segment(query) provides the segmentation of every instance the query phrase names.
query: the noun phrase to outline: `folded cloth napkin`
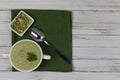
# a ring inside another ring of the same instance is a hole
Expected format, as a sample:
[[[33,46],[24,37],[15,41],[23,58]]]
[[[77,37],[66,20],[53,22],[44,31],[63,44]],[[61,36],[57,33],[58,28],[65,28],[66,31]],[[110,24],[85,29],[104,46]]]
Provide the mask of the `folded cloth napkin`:
[[[72,28],[71,13],[70,11],[54,10],[35,10],[23,9],[23,11],[24,11],[30,15],[30,16],[34,18],[34,20],[35,20],[33,24],[30,28],[34,27],[39,29],[43,31],[45,35],[47,40],[50,42],[60,51],[66,56],[70,58],[72,61]],[[35,71],[53,71],[64,72],[68,72],[72,71],[72,63],[70,64],[68,64],[52,50],[45,44],[42,42],[39,43],[43,51],[43,53],[51,55],[51,60],[43,60],[43,62],[41,64]],[[31,39],[31,38],[28,33],[28,31],[21,37],[20,37],[13,32],[12,33],[12,45],[16,42],[23,39]],[[16,9],[18,10],[11,10],[12,20],[13,20],[20,10]],[[13,71],[17,71],[14,69],[13,67]]]

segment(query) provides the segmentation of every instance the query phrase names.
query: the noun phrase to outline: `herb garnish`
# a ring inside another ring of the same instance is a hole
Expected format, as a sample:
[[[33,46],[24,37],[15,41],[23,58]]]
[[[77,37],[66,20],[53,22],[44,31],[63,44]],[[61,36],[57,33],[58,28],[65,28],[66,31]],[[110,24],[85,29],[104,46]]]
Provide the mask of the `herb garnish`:
[[[28,54],[27,60],[30,62],[32,61],[36,61],[37,60],[37,56],[33,53],[31,52],[26,53]]]

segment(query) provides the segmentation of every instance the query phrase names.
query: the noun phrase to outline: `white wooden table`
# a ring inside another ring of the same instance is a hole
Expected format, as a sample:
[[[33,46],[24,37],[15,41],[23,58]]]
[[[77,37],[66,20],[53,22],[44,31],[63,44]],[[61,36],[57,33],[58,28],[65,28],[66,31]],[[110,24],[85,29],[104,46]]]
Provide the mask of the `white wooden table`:
[[[11,72],[11,66],[9,62],[8,58],[3,58],[0,56],[0,80],[120,80],[120,0],[0,0],[0,55],[3,54],[8,54],[11,46],[11,32],[9,28],[10,18],[11,20],[11,15],[10,10],[13,9],[46,9],[69,10],[73,12],[73,29],[72,27],[73,33],[73,72],[65,72],[67,73],[61,72],[33,72],[27,73],[15,72]]]

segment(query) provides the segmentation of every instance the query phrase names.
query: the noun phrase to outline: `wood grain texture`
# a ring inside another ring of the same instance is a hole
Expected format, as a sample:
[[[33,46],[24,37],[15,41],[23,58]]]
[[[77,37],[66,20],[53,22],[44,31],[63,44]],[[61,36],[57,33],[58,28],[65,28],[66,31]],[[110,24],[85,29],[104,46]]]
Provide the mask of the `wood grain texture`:
[[[2,0],[0,4],[0,8],[3,9],[16,9],[20,8],[23,9],[21,8],[32,9],[58,9],[73,10],[82,10],[80,9],[85,10],[120,10],[120,5],[119,0],[65,0],[67,1],[63,0],[34,0],[36,1],[30,0],[22,0],[18,1],[14,0],[8,1],[10,0]]]
[[[10,72],[6,73],[5,72],[1,72],[0,75],[0,79],[3,80],[22,80],[20,79],[29,80],[120,80],[120,74],[118,73],[112,73],[108,72],[102,73],[85,72],[76,72],[68,73],[58,72],[60,73],[56,72],[37,72],[25,73],[13,72],[15,73]]]
[[[0,22],[0,28],[1,32],[0,30],[0,35],[10,35],[11,33],[11,31],[9,27],[10,22]]]
[[[11,46],[11,35],[0,35],[1,36],[0,40],[1,42],[0,43],[0,47],[4,46],[8,47],[6,46]]]
[[[0,72],[4,71],[9,72],[12,70],[12,67],[10,63],[8,58],[6,59],[0,59]]]
[[[94,60],[119,60],[120,58],[120,48],[97,48],[93,47],[89,48],[90,47],[86,48],[78,47],[74,47],[73,50],[73,59],[78,60],[82,59],[86,60],[90,59],[89,60],[93,59]]]
[[[119,36],[120,34],[120,24],[88,24],[74,23],[73,28],[73,35],[80,35],[78,36],[83,35],[97,36]]]
[[[82,72],[80,71],[85,72],[92,72],[90,71],[95,72],[120,72],[120,60],[103,60],[105,59],[101,60],[84,60],[80,59],[82,60],[75,60],[73,61],[73,65],[76,65],[74,67],[74,71],[79,71]]]
[[[7,47],[9,46],[5,47],[0,47],[0,57],[1,61],[3,59],[8,59],[9,53],[11,47]]]
[[[74,14],[73,17],[73,22],[78,22],[84,24],[82,23],[87,24],[89,23],[94,24],[98,24],[96,23],[103,24],[116,24],[120,23],[119,18],[120,20],[120,11],[107,11],[93,10],[92,11],[88,10],[81,10],[77,11],[74,11],[73,14]]]
[[[11,13],[9,9],[9,11],[1,10],[0,11],[0,22],[4,21],[5,22],[10,22],[11,18]]]
[[[100,47],[107,48],[105,47],[110,48],[119,48],[120,47],[119,43],[120,45],[120,36],[87,36],[73,35],[73,39],[74,37],[73,42],[73,47]]]

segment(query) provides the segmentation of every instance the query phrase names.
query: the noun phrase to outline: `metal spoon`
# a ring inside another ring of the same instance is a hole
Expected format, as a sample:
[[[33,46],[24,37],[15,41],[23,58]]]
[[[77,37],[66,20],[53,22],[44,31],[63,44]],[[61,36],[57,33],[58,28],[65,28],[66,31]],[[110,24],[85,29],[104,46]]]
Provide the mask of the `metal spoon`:
[[[49,42],[45,39],[45,37],[44,33],[39,30],[40,29],[35,28],[31,28],[29,31],[29,34],[32,38],[33,39],[38,42],[44,42],[46,44],[53,50],[65,61],[69,64],[71,63],[71,60],[64,55],[57,49]]]

